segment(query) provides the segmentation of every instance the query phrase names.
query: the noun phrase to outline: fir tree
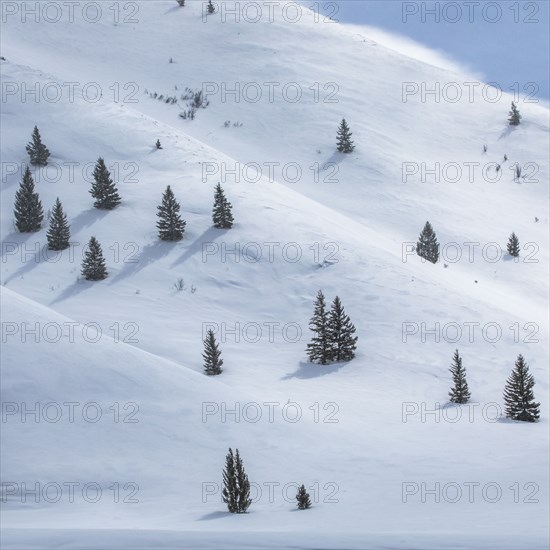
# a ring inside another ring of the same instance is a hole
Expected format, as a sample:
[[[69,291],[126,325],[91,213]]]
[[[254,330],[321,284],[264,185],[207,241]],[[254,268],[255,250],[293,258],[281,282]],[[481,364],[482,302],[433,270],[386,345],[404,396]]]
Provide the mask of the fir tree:
[[[178,4],[180,7],[184,7],[185,5],[185,0],[177,0]]]
[[[101,247],[96,238],[92,236],[90,239],[82,264],[81,275],[87,280],[96,281],[105,279],[108,275]]]
[[[204,345],[204,350],[203,354],[204,362],[204,370],[206,375],[218,375],[222,373],[223,360],[221,358],[221,352],[215,339],[213,331],[209,329],[205,340],[203,341]]]
[[[512,100],[511,106],[511,110],[509,113],[509,117],[508,121],[510,126],[518,126],[520,123],[522,117],[521,116],[517,107],[513,101]]]
[[[520,353],[515,363],[515,367],[507,381],[504,391],[505,412],[507,417],[517,421],[535,422],[540,417],[540,403],[536,403],[534,396],[533,389],[535,382],[533,377],[529,372],[529,367],[525,362],[523,357]]]
[[[336,361],[350,361],[355,357],[355,353],[358,338],[353,334],[357,331],[345,311],[338,296],[336,296],[333,302],[329,316],[328,327],[328,338],[331,347],[330,354],[330,359]]]
[[[159,139],[158,138],[155,145],[157,150],[162,149],[162,147]]]
[[[351,139],[352,134],[348,125],[345,119],[343,119],[338,129],[337,134],[337,148],[338,152],[345,153],[351,153],[355,148],[353,141]]]
[[[331,358],[332,354],[331,346],[328,339],[328,319],[329,315],[326,309],[326,304],[323,292],[319,289],[315,303],[313,316],[310,321],[309,328],[314,334],[311,341],[307,346],[307,352],[310,362],[322,364],[327,364]]]
[[[435,264],[439,258],[439,244],[437,240],[436,235],[430,223],[427,221],[420,235],[419,240],[417,243],[416,251],[419,256]]]
[[[215,13],[215,9],[213,4],[212,1],[213,0],[209,0],[208,3],[207,10],[208,14],[212,14]]]
[[[223,189],[221,187],[220,183],[218,183],[215,189],[215,196],[212,215],[214,226],[217,228],[226,229],[230,229],[233,225],[232,206],[225,196]]]
[[[29,155],[31,164],[39,166],[43,166],[47,165],[50,153],[47,147],[42,143],[40,134],[37,126],[35,126],[32,135],[32,141],[27,144],[26,149]]]
[[[29,167],[27,166],[18,190],[15,195],[15,200],[14,211],[16,228],[20,232],[35,232],[40,230],[44,215],[39,195],[35,191],[34,181],[31,174]]]
[[[454,384],[449,393],[450,401],[454,403],[463,404],[467,403],[471,396],[468,387],[465,368],[462,365],[462,360],[457,349],[453,356],[453,362],[450,369],[449,369],[452,375]]]
[[[103,159],[100,157],[97,162],[93,172],[94,182],[90,191],[91,195],[95,199],[94,206],[99,209],[110,210],[114,209],[120,204],[121,200],[118,194],[118,190],[110,177],[110,173],[107,168]]]
[[[51,250],[58,251],[66,249],[70,246],[70,228],[59,198],[57,198],[50,218],[49,229],[47,233],[48,247]]]
[[[186,222],[182,220],[179,214],[180,206],[176,199],[170,186],[168,185],[163,195],[161,204],[157,208],[157,215],[159,219],[157,223],[157,227],[159,231],[159,239],[167,241],[178,241],[182,239],[185,231]]]
[[[309,509],[311,506],[310,495],[306,491],[305,485],[304,487],[303,483],[300,487],[296,496],[297,503],[297,507],[301,510]]]
[[[245,513],[251,504],[250,493],[250,484],[237,448],[234,456],[231,447],[226,456],[226,465],[223,474],[223,485],[222,498],[223,502],[227,504],[229,512],[234,513]]]
[[[519,257],[520,251],[520,245],[518,237],[513,233],[512,233],[507,244],[507,251],[511,257]]]

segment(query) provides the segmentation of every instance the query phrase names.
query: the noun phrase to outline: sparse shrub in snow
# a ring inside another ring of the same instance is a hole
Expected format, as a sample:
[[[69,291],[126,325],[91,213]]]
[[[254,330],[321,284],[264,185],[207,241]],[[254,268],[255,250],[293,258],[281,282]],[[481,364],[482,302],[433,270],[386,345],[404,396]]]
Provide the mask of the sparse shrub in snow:
[[[513,232],[509,238],[509,240],[507,244],[507,252],[513,257],[519,257],[520,251],[520,245],[518,237],[516,236],[514,232]]]
[[[215,13],[215,9],[213,4],[212,1],[213,0],[209,0],[208,3],[207,10],[208,14],[212,14]]]
[[[344,153],[351,153],[355,149],[355,145],[351,139],[352,134],[348,125],[345,119],[343,119],[338,129],[337,134],[337,151]]]
[[[222,368],[223,362],[221,358],[221,352],[215,339],[213,331],[209,330],[205,339],[203,342],[204,346],[203,358],[204,360],[204,371],[206,375],[219,375],[223,372]]]
[[[101,247],[96,238],[92,236],[90,239],[82,264],[81,273],[84,279],[92,281],[102,280],[106,278],[108,275]]]
[[[451,372],[453,379],[453,386],[449,394],[451,402],[461,404],[467,403],[471,396],[466,379],[466,371],[462,364],[462,359],[456,349],[452,359],[452,364],[449,370]]]
[[[514,180],[517,181],[521,178],[522,170],[521,166],[518,164],[516,164],[514,172]]]
[[[157,208],[157,215],[159,219],[156,226],[159,230],[159,239],[166,241],[178,241],[182,239],[185,231],[186,222],[182,220],[179,214],[180,206],[176,199],[170,186],[167,186],[162,198],[162,203]]]
[[[26,149],[29,155],[31,164],[39,166],[43,166],[47,165],[50,153],[47,147],[42,143],[40,134],[36,125],[33,130],[32,137],[32,141],[27,144]]]
[[[226,458],[226,465],[223,471],[223,481],[224,487],[222,493],[223,502],[227,504],[228,510],[232,513],[246,513],[251,503],[250,494],[250,484],[247,476],[244,470],[244,467],[237,448],[234,456],[230,447]]]
[[[94,205],[97,209],[111,210],[117,207],[121,201],[117,188],[112,179],[103,159],[104,158],[99,157],[93,172],[94,181],[90,193],[95,200]]]
[[[15,226],[19,232],[35,232],[40,230],[44,215],[43,210],[39,196],[35,189],[34,182],[29,167],[27,166],[24,173],[20,186],[15,195],[14,216],[15,214]]]
[[[233,127],[242,127],[243,125],[243,123],[241,123],[238,121],[237,121],[233,123]]]
[[[439,258],[439,244],[437,240],[436,235],[429,221],[427,221],[419,237],[419,241],[417,243],[416,251],[419,256],[435,264]]]
[[[297,507],[301,510],[309,509],[311,506],[310,495],[306,491],[304,484],[303,483],[300,487],[296,496],[297,503]]]
[[[215,189],[215,196],[212,217],[215,228],[228,229],[232,228],[234,220],[232,213],[232,206],[225,196],[224,192],[219,182]]]
[[[510,126],[518,126],[520,123],[522,117],[521,116],[517,107],[513,101],[512,101],[511,105],[511,109],[509,112],[509,117],[508,121]]]
[[[519,421],[534,422],[539,419],[540,413],[540,402],[536,404],[533,389],[535,383],[534,378],[530,373],[528,365],[526,364],[522,355],[520,354],[517,359],[513,370],[507,381],[504,391],[505,412],[507,417]]]
[[[483,153],[487,153],[488,149],[487,145],[485,145],[487,144],[483,145]]]
[[[184,290],[185,290],[185,285],[184,280],[183,278],[179,278],[173,285],[176,291],[180,292]]]
[[[50,250],[59,251],[69,248],[70,244],[70,229],[66,215],[63,210],[60,200],[57,197],[49,223],[49,229],[47,233],[48,247]]]

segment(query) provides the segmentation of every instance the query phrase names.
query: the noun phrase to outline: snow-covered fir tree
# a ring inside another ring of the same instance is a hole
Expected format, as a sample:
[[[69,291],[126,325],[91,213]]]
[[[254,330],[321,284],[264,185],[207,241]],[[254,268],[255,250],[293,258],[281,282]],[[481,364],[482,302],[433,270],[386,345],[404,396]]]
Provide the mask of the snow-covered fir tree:
[[[70,227],[68,223],[66,214],[64,212],[60,199],[57,198],[50,217],[49,228],[47,233],[48,247],[50,250],[59,251],[69,248],[70,244]]]
[[[345,119],[343,119],[337,131],[337,150],[342,153],[350,153],[354,151],[355,147],[354,143],[351,139],[352,134],[348,125]]]
[[[509,117],[508,121],[510,126],[517,126],[520,124],[521,120],[521,115],[514,102],[512,101],[511,105],[511,109],[509,112]]]
[[[328,329],[328,339],[331,346],[330,359],[334,361],[350,361],[355,357],[355,353],[358,337],[354,336],[356,329],[349,317],[346,313],[338,296],[336,296],[332,304],[331,310],[329,314]]]
[[[36,232],[40,230],[44,215],[43,210],[39,196],[35,189],[34,181],[28,166],[27,166],[24,173],[20,186],[15,195],[14,213],[16,229],[20,232]]]
[[[250,494],[250,484],[237,448],[234,456],[230,447],[226,458],[226,464],[223,473],[223,483],[222,498],[223,502],[227,504],[229,512],[234,513],[246,513],[251,503]]]
[[[529,373],[529,368],[521,354],[519,354],[514,367],[504,389],[504,399],[506,416],[514,420],[530,422],[534,422],[538,420],[540,415],[540,403],[535,402],[533,388],[535,383],[533,375]]]
[[[319,289],[314,306],[314,312],[309,324],[309,327],[313,334],[311,341],[307,346],[307,354],[310,362],[322,364],[326,364],[332,359],[332,347],[329,341],[328,328],[329,314],[326,308],[325,298],[323,292]]]
[[[208,14],[212,14],[215,13],[215,8],[212,2],[212,0],[209,0],[208,3],[207,10]]]
[[[30,159],[30,164],[38,166],[46,166],[48,163],[48,159],[50,155],[48,148],[42,143],[41,136],[36,125],[33,130],[31,142],[27,143],[26,150],[29,155]]]
[[[309,509],[311,506],[310,496],[307,492],[303,483],[299,488],[298,492],[296,496],[297,503],[297,507],[301,510]]]
[[[419,256],[435,264],[439,258],[439,244],[435,233],[432,226],[429,221],[427,221],[419,237],[417,244],[416,251]]]
[[[466,371],[462,364],[462,359],[456,349],[452,359],[452,364],[449,370],[451,372],[453,379],[453,386],[449,394],[451,402],[461,404],[467,403],[471,396],[466,379]]]
[[[510,256],[515,257],[519,257],[520,253],[520,245],[518,237],[513,233],[512,233],[507,244],[507,251]]]
[[[221,358],[221,352],[215,338],[214,331],[209,330],[203,342],[204,346],[203,358],[204,360],[204,371],[206,375],[218,375],[222,373],[223,360]]]
[[[96,238],[92,236],[90,239],[82,264],[81,274],[86,280],[93,281],[104,280],[108,275],[101,247]]]
[[[117,207],[121,201],[117,188],[110,176],[110,173],[105,164],[104,159],[100,157],[97,162],[93,174],[94,180],[90,193],[95,200],[94,205],[95,208],[107,210],[111,210]]]
[[[180,216],[180,205],[177,201],[169,184],[162,196],[162,202],[157,208],[157,215],[159,219],[157,223],[157,227],[159,231],[159,239],[166,241],[178,241],[182,239],[184,234],[186,223]]]
[[[225,196],[224,192],[219,182],[215,189],[215,194],[212,217],[215,228],[228,229],[232,228],[234,220],[232,213],[232,206]]]

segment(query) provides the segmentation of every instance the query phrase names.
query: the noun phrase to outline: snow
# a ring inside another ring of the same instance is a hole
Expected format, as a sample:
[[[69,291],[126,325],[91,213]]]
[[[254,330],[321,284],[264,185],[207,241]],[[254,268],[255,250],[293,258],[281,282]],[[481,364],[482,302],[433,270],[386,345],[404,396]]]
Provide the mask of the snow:
[[[511,132],[505,124],[512,96],[492,103],[483,99],[483,85],[457,103],[411,95],[403,102],[403,83],[467,83],[473,77],[407,57],[358,34],[358,27],[326,23],[304,8],[302,20],[291,25],[278,10],[256,23],[223,21],[218,13],[203,23],[199,1],[179,9],[173,1],[138,2],[137,23],[115,23],[105,5],[102,18],[92,25],[80,16],[54,23],[11,16],[3,26],[1,67],[3,87],[2,120],[2,482],[16,484],[79,483],[73,503],[65,489],[58,503],[2,493],[2,545],[11,548],[250,548],[548,548],[548,145],[548,109],[520,101],[522,124]],[[36,123],[52,155],[50,167],[32,170],[45,211],[59,196],[69,217],[75,246],[57,256],[45,252],[46,228],[35,234],[17,234],[13,226],[13,201],[27,157],[24,148]],[[330,302],[338,294],[357,329],[359,348],[354,362],[322,367],[306,363],[307,326],[319,288]],[[263,491],[246,516],[229,515],[218,494],[204,496],[205,484],[219,484],[226,451],[238,447],[251,482]],[[500,419],[503,386],[519,353],[523,354],[536,380],[535,395],[541,406],[541,421],[531,425]],[[171,94],[208,83],[258,83],[265,93],[257,104],[214,93],[193,122],[179,119],[180,108],[151,99],[143,91]],[[94,210],[82,167],[100,157],[117,170],[122,206],[109,213]],[[462,258],[431,265],[403,252],[403,243],[414,243],[426,220],[432,222],[440,243],[459,243]],[[172,186],[187,224],[183,242],[159,243],[156,234],[156,207],[167,184]],[[421,412],[445,406],[450,383],[448,368],[455,348],[462,354],[474,403],[454,422],[455,407],[422,417]],[[83,248],[94,234],[105,252],[110,278],[96,283],[78,281]],[[224,374],[213,379],[202,374],[202,341],[206,324],[214,324],[224,360]],[[403,162],[427,165],[458,163],[463,172],[459,182],[422,180],[419,172],[403,183]],[[235,227],[227,232],[211,228],[212,189],[219,180],[234,207]],[[357,148],[350,156],[335,153],[335,133],[342,116],[349,122]],[[58,403],[63,415],[56,423],[19,414],[37,404]],[[294,483],[318,490],[311,511],[293,510]],[[487,244],[504,246],[513,230],[526,247],[517,263]],[[225,174],[238,164],[256,163],[264,168],[261,179]],[[207,411],[236,408],[263,412],[257,423]],[[37,101],[20,93],[23,88],[64,92],[59,101]],[[506,155],[499,182],[484,180],[481,167]],[[87,483],[98,483],[103,493],[98,503],[87,502],[78,491]],[[459,484],[463,496],[453,503],[454,492],[420,495],[438,484]],[[278,91],[295,81],[304,93],[298,103],[287,102]],[[301,181],[285,181],[281,168],[291,162],[302,167]],[[101,420],[92,423],[80,413],[87,402],[102,408]],[[518,184],[508,168],[518,162],[532,176]],[[135,503],[122,502],[128,482],[139,487]],[[280,82],[270,103],[264,82]],[[314,182],[314,163],[331,163]],[[298,404],[303,416],[295,423],[289,402]],[[440,342],[421,328],[440,326]],[[104,94],[96,103],[85,99],[94,95],[94,81]],[[493,482],[503,491],[499,501],[491,501]],[[76,403],[74,423],[69,421],[67,402]],[[333,88],[336,83],[336,103],[322,101]],[[177,293],[173,285],[181,277],[186,289]],[[121,500],[115,503],[113,484],[119,483]],[[465,163],[476,163],[472,182]],[[264,163],[277,163],[272,179]],[[39,334],[21,334],[38,323]],[[73,99],[67,84],[78,81]],[[224,128],[226,119],[244,126]],[[319,101],[310,87],[319,82]],[[457,323],[463,334],[454,342]]]

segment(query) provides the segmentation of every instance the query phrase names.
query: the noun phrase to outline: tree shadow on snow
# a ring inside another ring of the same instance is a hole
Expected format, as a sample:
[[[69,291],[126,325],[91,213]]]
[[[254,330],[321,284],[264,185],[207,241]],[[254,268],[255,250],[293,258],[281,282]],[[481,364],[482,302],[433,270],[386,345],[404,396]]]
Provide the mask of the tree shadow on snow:
[[[171,266],[172,268],[184,263],[194,255],[200,252],[202,255],[203,249],[203,245],[209,243],[213,244],[215,240],[224,235],[229,231],[212,227],[210,227],[201,235],[193,241],[193,242],[187,249],[182,256],[175,261]],[[201,261],[205,262],[204,256]],[[215,254],[219,253],[217,248]]]
[[[177,243],[158,240],[155,242],[144,247],[138,258],[134,261],[130,260],[124,263],[124,268],[111,279],[110,284],[114,284],[119,281],[131,275],[134,275],[149,265],[161,259],[173,251],[174,247]]]
[[[216,512],[211,512],[199,518],[199,521],[206,521],[211,520],[220,519],[224,517],[227,517],[231,514],[227,511],[228,512],[218,511],[214,511]]]
[[[65,288],[58,297],[53,300],[49,305],[52,306],[71,297],[73,297],[90,288],[95,284],[100,284],[102,281],[89,281],[82,279],[80,279],[68,287]]]
[[[91,226],[97,221],[102,220],[110,211],[92,208],[82,212],[75,218],[70,221],[70,227],[71,235],[75,235],[87,227]],[[87,245],[87,241],[82,244]]]
[[[333,364],[323,365],[306,362],[300,362],[298,368],[294,373],[290,373],[284,376],[281,380],[287,380],[295,378],[302,379],[307,379],[316,378],[337,372],[348,364],[348,362],[332,363]]]

